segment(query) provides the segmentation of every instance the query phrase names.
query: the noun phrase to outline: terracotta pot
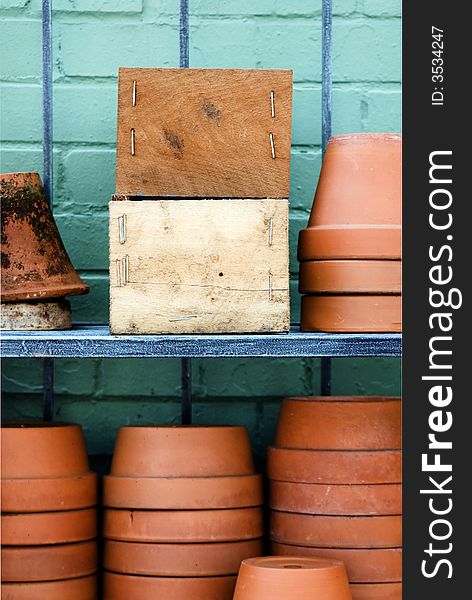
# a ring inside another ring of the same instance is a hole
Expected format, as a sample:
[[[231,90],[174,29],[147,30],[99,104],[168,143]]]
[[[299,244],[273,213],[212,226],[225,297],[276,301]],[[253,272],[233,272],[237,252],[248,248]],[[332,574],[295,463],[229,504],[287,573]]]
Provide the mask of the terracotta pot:
[[[270,481],[270,507],[275,510],[305,514],[362,516],[387,515],[397,515],[402,513],[402,484],[370,485],[326,485]]]
[[[169,478],[158,478],[146,477],[142,478],[105,476],[104,481],[104,495],[103,504],[110,507],[136,509],[223,509],[259,506],[263,503],[262,479],[261,475],[253,475],[221,477]]]
[[[368,396],[362,397],[344,396],[321,397],[313,396],[311,397],[288,398],[283,400],[279,417],[275,443],[276,447],[305,449],[356,450],[401,449],[401,402],[399,398],[389,397]]]
[[[33,330],[57,330],[70,329],[72,326],[71,307],[69,301],[62,299],[57,300],[44,300],[24,302],[1,302],[0,330],[25,330],[29,331]]]
[[[382,584],[351,584],[352,600],[402,600],[402,583],[384,583]]]
[[[301,306],[301,330],[307,332],[330,332],[335,333],[352,332],[373,333],[389,332],[396,333],[401,332],[402,328],[401,295],[361,295],[357,296],[347,295],[331,295],[321,296],[311,295],[302,297]]]
[[[129,426],[120,428],[117,435],[111,470],[111,474],[117,476],[158,477],[183,477],[248,475],[254,472],[253,459],[247,430],[243,427],[221,426],[208,427],[196,426]]]
[[[274,541],[286,544],[315,547],[358,548],[390,548],[401,547],[402,541],[402,516],[355,517],[309,515],[271,511],[270,537]]]
[[[172,578],[174,577],[142,577],[118,574],[104,571],[104,587],[103,600],[148,600],[152,598],[166,600],[232,600],[236,580],[235,576]]]
[[[360,484],[367,485],[397,483],[401,483],[402,479],[401,450],[371,451],[326,451],[268,448],[268,477],[273,480],[299,483],[355,485]]]
[[[263,537],[263,514],[261,508],[247,508],[243,509],[187,511],[183,510],[173,511],[136,511],[109,509],[105,510],[104,517],[103,534],[104,538],[121,541],[148,542],[196,543],[223,542],[247,540]]]
[[[402,231],[400,225],[359,225],[350,224],[346,225],[328,225],[308,228],[300,231],[298,249],[298,261],[351,259],[378,260],[400,260],[402,255]]]
[[[2,459],[1,457],[2,478],[36,478],[69,477],[73,475],[84,474],[89,471],[88,460],[82,429],[79,425],[60,423],[26,421],[24,422],[7,422],[2,425],[1,438]]]
[[[40,177],[37,173],[12,173],[0,175],[2,224],[1,229],[1,302],[63,297],[67,295],[88,293],[89,289],[81,280],[74,269],[67,254],[45,196]]]
[[[351,595],[344,567],[341,562],[332,560],[294,557],[263,557],[244,560],[241,565],[235,591],[234,600],[293,600],[297,598],[305,600],[351,600]]]
[[[276,555],[319,557],[338,560],[344,563],[347,571],[349,582],[402,582],[402,548],[368,549],[348,549],[296,546],[272,542],[271,547],[272,553]]]
[[[76,475],[68,477],[21,479],[23,478],[1,479],[1,500],[3,513],[28,513],[70,510],[77,510],[91,507],[97,505],[97,473],[89,472],[82,475]]]
[[[104,568],[113,572],[137,575],[181,577],[195,577],[227,575],[237,574],[241,561],[245,558],[256,556],[262,552],[262,539],[248,541],[221,543],[197,544],[161,544],[106,541],[104,548]]]
[[[62,581],[33,582],[29,583],[2,583],[1,587],[3,600],[97,600],[98,596],[97,576],[88,576],[75,579],[70,579]]]
[[[397,260],[313,260],[300,263],[299,284],[299,293],[314,294],[320,293],[341,294],[401,294],[401,261]]]
[[[92,541],[71,544],[44,546],[16,547],[2,547],[1,552],[1,582],[30,582],[51,581],[78,578],[96,573],[98,566],[97,542]]]
[[[330,138],[324,158],[308,227],[337,224],[373,224],[400,225],[402,221],[401,206],[401,135],[389,133],[359,133],[347,135],[338,135]]]
[[[92,539],[97,536],[97,516],[94,508],[75,511],[66,511],[41,513],[5,514],[1,515],[2,544],[8,546],[34,546],[39,545],[68,543]]]

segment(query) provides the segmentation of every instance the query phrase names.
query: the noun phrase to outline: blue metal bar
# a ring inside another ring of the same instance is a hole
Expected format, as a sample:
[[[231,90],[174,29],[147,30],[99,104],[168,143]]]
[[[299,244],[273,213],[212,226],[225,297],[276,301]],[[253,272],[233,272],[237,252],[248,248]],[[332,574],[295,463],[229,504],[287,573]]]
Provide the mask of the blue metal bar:
[[[180,0],[180,68],[189,68],[189,0]]]

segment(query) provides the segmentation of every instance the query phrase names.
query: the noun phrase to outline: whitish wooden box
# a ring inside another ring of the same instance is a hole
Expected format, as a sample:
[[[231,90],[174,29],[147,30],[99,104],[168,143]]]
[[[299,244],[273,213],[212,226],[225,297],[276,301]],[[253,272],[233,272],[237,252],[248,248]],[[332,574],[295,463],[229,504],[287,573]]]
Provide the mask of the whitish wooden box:
[[[139,200],[116,195],[110,205],[110,327],[113,334],[188,334],[288,332],[290,320],[288,248],[288,199],[173,199]]]

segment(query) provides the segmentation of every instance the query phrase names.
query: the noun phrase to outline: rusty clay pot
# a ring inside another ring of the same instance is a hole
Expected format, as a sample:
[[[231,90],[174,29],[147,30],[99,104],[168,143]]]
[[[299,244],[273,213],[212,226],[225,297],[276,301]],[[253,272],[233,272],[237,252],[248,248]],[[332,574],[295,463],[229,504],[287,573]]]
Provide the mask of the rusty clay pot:
[[[380,333],[386,332],[399,333],[402,329],[402,309],[401,295],[307,295],[302,297],[301,306],[301,330],[305,332],[320,332],[343,333],[347,332]]]
[[[385,515],[397,515],[402,513],[402,484],[370,485],[326,485],[270,481],[270,507],[275,510],[305,514],[366,516]]]
[[[3,600],[98,600],[98,584],[96,575],[60,581],[32,582],[28,583],[2,583],[1,587]]]
[[[154,577],[125,575],[104,571],[104,585],[103,600],[149,600],[153,598],[165,600],[232,600],[237,576],[199,577]]]
[[[7,422],[2,425],[1,445],[2,453],[1,461],[2,473],[2,478],[36,478],[69,477],[73,475],[84,474],[89,471],[88,458],[82,429],[79,425],[36,421]]]
[[[63,511],[76,510],[93,507],[97,504],[97,473],[89,472],[82,475],[73,475],[69,477],[37,478],[1,478],[1,500],[3,513],[36,513],[54,511]]]
[[[98,554],[96,540],[76,543],[60,545],[19,547],[1,547],[1,582],[35,582],[60,580],[77,578],[93,574],[98,570]]]
[[[402,547],[402,515],[395,516],[353,517],[339,516],[309,515],[276,511],[271,511],[270,528],[270,539],[280,543],[295,545],[315,547],[358,548],[389,548]]]
[[[55,222],[45,196],[41,180],[37,173],[12,173],[0,175],[1,205],[2,218],[1,231],[1,302],[10,302],[53,298],[86,293],[90,290],[82,281],[74,269],[65,249]]]
[[[0,329],[17,331],[22,330],[30,331],[41,330],[61,330],[70,329],[72,325],[71,307],[69,301],[62,299],[19,302],[6,302],[1,304]]]
[[[247,540],[263,537],[263,517],[262,508],[238,509],[188,511],[182,510],[150,511],[106,509],[104,515],[103,536],[108,539],[120,541],[142,542],[197,543],[223,542]]]
[[[254,464],[247,430],[243,427],[235,426],[127,426],[119,428],[116,440],[111,470],[111,474],[115,476],[158,477],[191,477],[245,475],[254,474]]]
[[[268,448],[268,476],[270,480],[300,483],[343,485],[367,485],[401,483],[402,479],[401,450],[367,451],[327,451]]]
[[[299,262],[318,260],[400,260],[402,256],[402,230],[400,225],[363,225],[345,224],[343,225],[327,225],[307,228],[299,232],[298,257]]]
[[[242,561],[236,587],[234,600],[293,600],[297,598],[305,600],[352,600],[344,565],[340,561],[321,559],[294,557],[262,557]]]
[[[402,581],[402,548],[364,549],[351,549],[311,547],[290,545],[273,542],[271,546],[271,552],[276,555],[289,556],[320,557],[342,561],[346,568],[349,582],[377,582],[381,583]]]
[[[283,448],[345,450],[358,450],[401,449],[401,401],[398,397],[362,396],[336,396],[324,397],[312,396],[288,398],[283,400],[278,422],[275,445]]]
[[[221,543],[195,544],[163,544],[105,541],[104,550],[104,568],[110,571],[135,575],[175,577],[199,577],[229,575],[237,574],[241,561],[245,558],[256,556],[262,552],[262,539],[248,541]]]
[[[320,293],[339,294],[401,294],[401,288],[402,264],[400,260],[313,260],[300,263],[299,282],[299,292],[303,294],[316,294]]]
[[[263,504],[263,494],[262,477],[256,474],[239,476],[158,478],[154,477],[129,477],[108,475],[104,478],[103,505],[110,507],[131,509],[164,510],[168,509],[181,510],[228,509],[259,506]]]
[[[383,583],[377,584],[351,584],[352,600],[402,600],[402,583]]]

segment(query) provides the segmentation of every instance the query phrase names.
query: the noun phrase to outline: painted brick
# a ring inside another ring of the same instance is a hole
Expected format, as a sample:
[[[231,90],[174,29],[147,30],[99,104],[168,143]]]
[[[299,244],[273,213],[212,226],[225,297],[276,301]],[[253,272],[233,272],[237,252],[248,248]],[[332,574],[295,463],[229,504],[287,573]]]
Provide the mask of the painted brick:
[[[0,164],[2,173],[20,172],[38,172],[42,178],[43,164],[43,157],[42,150],[29,147],[22,147],[24,148],[14,147],[10,148],[6,147],[2,147],[0,151]],[[54,180],[53,187],[56,192],[59,188],[60,172],[60,168],[53,169],[53,178]],[[53,161],[55,166],[59,166],[61,153],[59,149],[53,151]]]
[[[291,324],[300,324],[301,304],[301,296],[298,291],[298,275],[292,275],[290,282],[290,298],[291,320]]]
[[[114,396],[121,397],[133,396],[146,397],[171,397],[180,398],[181,393],[180,386],[181,373],[179,360],[164,359],[110,359],[102,362],[101,377],[98,389],[98,394],[103,397],[110,397]]]
[[[299,209],[307,211],[311,210],[315,190],[321,165],[321,150],[314,151],[298,150],[292,150],[291,163],[291,171],[290,182],[291,186],[290,195],[290,207],[293,209]]]
[[[88,294],[80,296],[72,296],[68,298],[71,303],[73,322],[105,324],[109,322],[109,277],[107,272],[97,274],[79,271],[79,274],[85,283],[89,285],[90,289]]]
[[[11,141],[20,142],[40,142],[42,135],[42,123],[41,90],[40,86],[27,84],[23,85],[3,84],[0,89],[2,108],[0,112],[0,124],[2,135],[2,140],[5,142]]]
[[[401,363],[400,359],[371,358],[367,359],[337,359],[333,361],[332,382],[332,391],[333,395],[353,394],[366,395],[372,394],[389,395],[399,395],[401,392]]]
[[[63,70],[66,76],[98,77],[117,77],[119,66],[136,67],[174,67],[178,65],[178,30],[174,27],[160,24],[114,23],[86,22],[88,23],[60,23],[61,47],[61,61]]]
[[[106,149],[92,150],[81,148],[70,151],[64,158],[64,173],[65,199],[63,203],[64,208],[68,208],[74,212],[88,212],[105,211],[115,189],[115,151]]]
[[[363,11],[366,15],[373,16],[389,17],[392,16],[401,16],[402,9],[400,0],[364,0],[363,7]]]
[[[108,271],[109,266],[108,261],[108,215],[97,215],[92,219],[88,216],[61,214],[63,215],[55,215],[57,224],[63,241],[69,255],[74,266],[77,270],[103,270]]]
[[[0,10],[15,9],[24,8],[29,2],[31,0],[0,0]]]
[[[260,16],[319,16],[321,13],[321,3],[313,2],[310,0],[292,0],[288,2],[285,0],[259,0],[255,2],[252,0],[193,0],[190,6],[191,15],[205,15],[218,16],[237,15]],[[350,14],[356,10],[356,0],[336,0],[333,7],[333,14],[338,15],[346,15]]]
[[[6,80],[32,80],[41,78],[41,22],[38,20],[9,20],[5,19],[0,22],[0,37],[2,41],[2,50],[0,54],[0,67],[1,79]]]
[[[90,12],[99,13],[140,13],[143,8],[143,0],[54,0],[54,11],[71,12],[81,12],[86,13]]]
[[[400,131],[402,118],[401,114],[402,110],[402,101],[401,90],[385,90],[377,89],[369,91],[365,98],[365,115],[364,113],[365,130],[376,131]]]

